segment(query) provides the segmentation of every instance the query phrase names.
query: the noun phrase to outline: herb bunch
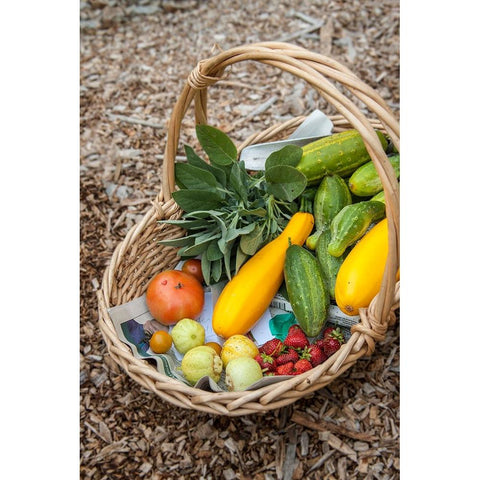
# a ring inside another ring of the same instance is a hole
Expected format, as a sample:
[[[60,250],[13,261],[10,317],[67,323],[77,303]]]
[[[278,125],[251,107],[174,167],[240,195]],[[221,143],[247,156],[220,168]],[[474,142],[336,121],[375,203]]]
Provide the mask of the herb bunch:
[[[171,194],[183,212],[181,220],[165,220],[160,222],[183,227],[188,234],[180,238],[160,241],[164,245],[179,247],[178,255],[182,258],[201,256],[202,271],[207,284],[215,283],[223,279],[231,279],[245,261],[263,246],[281,233],[291,217],[304,202],[295,202],[306,188],[306,177],[294,168],[302,156],[301,148],[294,146],[285,147],[280,151],[273,154],[267,159],[265,171],[251,175],[246,171],[244,163],[237,161],[237,148],[226,134],[212,126],[198,125],[196,129],[197,138],[208,158],[208,162],[194,152],[190,146],[185,145],[186,163],[175,164],[175,180],[179,189]]]

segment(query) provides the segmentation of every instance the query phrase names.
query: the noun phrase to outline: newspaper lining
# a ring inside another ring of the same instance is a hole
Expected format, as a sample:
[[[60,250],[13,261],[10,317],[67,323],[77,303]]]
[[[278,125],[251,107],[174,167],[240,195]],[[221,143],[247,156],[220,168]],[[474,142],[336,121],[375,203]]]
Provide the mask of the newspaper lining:
[[[170,331],[174,326],[167,327],[157,322],[148,311],[145,294],[129,302],[110,308],[109,314],[119,339],[130,347],[135,357],[153,362],[160,373],[190,385],[183,376],[181,370],[181,361],[183,357],[173,346],[166,354],[156,354],[150,350],[146,336],[156,330]],[[272,301],[270,306],[248,334],[257,345],[261,345],[273,337],[270,328],[270,320],[276,315],[292,311],[290,303],[278,293]],[[223,288],[224,283],[205,288],[205,299],[204,308],[197,320],[205,328],[205,342],[213,341],[223,345],[224,339],[216,335],[212,328],[211,321],[214,302]],[[331,305],[325,327],[329,325],[340,326],[347,340],[350,334],[350,327],[359,322],[359,317],[347,317],[336,305]],[[218,384],[209,377],[203,377],[195,384],[196,388],[208,391],[227,391],[224,370]],[[270,384],[281,381],[286,377],[280,376],[265,377],[251,385],[247,390],[254,390]]]

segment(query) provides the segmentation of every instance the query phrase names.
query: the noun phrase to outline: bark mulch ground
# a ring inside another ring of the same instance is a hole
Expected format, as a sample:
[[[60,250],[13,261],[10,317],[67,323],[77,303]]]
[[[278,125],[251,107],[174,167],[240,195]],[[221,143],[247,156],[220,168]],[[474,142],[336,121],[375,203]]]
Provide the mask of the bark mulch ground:
[[[164,403],[137,385],[110,359],[97,324],[96,291],[115,246],[150,207],[150,203],[161,188],[161,173],[167,121],[186,77],[199,60],[210,56],[215,48],[225,49],[256,41],[284,40],[332,56],[345,64],[381,94],[399,117],[399,1],[352,0],[304,1],[148,1],[81,0],[80,105],[80,218],[81,222],[80,377],[80,475],[82,479],[282,479],[399,479],[399,325],[392,328],[370,358],[362,359],[334,383],[284,409],[242,418],[229,418],[185,410]],[[209,109],[211,122],[239,141],[273,123],[317,108],[333,113],[301,80],[259,64],[236,65],[227,79],[210,89]],[[185,118],[181,143],[193,139],[193,114]]]

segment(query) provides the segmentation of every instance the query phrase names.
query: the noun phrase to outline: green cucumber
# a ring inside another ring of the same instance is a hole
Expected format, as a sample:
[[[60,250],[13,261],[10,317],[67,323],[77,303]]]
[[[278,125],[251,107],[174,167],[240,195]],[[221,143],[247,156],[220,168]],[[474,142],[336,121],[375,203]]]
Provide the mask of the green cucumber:
[[[335,284],[338,271],[341,265],[346,257],[347,253],[345,252],[337,258],[328,252],[328,246],[331,240],[331,233],[329,229],[321,233],[316,243],[315,252],[320,264],[323,275],[326,282],[330,297],[333,301],[335,298]]]
[[[371,198],[370,201],[378,201],[384,203],[385,203],[385,194],[384,190],[381,190],[381,191]]]
[[[319,184],[322,178],[328,174],[336,174],[342,177],[346,177],[350,175],[360,166],[367,162],[371,159],[360,134],[357,130],[349,130],[342,132],[333,134],[310,143],[302,147],[303,151],[302,157],[296,168],[306,176],[308,185],[314,185]],[[383,148],[386,149],[388,145],[388,141],[382,132],[376,131]]]
[[[322,231],[329,227],[332,220],[345,206],[352,203],[351,193],[345,180],[338,175],[326,175],[321,181],[314,198],[313,211],[316,230]]]
[[[332,221],[330,228],[332,237],[327,249],[330,254],[336,257],[340,257],[345,252],[346,248],[354,243],[363,236],[372,222],[379,220],[385,216],[385,203],[370,200],[348,205],[341,210]]]
[[[356,195],[362,197],[375,195],[383,189],[381,181],[376,169],[372,161],[369,161],[357,169],[351,176],[348,182],[348,186],[351,192]],[[394,169],[396,177],[398,178],[400,174],[400,154],[389,156],[388,158]]]
[[[309,337],[314,337],[319,334],[327,318],[330,301],[330,297],[326,283],[324,279],[319,261],[314,255],[304,248],[298,245],[290,245],[287,250],[284,268],[285,283],[288,295],[293,312],[300,326]]]

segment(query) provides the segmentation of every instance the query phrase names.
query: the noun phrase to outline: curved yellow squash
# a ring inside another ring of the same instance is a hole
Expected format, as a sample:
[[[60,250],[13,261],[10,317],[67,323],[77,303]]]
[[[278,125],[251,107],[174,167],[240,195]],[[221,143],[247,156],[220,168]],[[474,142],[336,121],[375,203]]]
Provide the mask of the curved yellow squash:
[[[335,287],[335,299],[338,306],[345,314],[353,316],[359,314],[359,308],[367,307],[375,296],[379,292],[388,254],[388,226],[386,217],[376,225],[357,243],[344,260],[338,272]]]
[[[245,335],[261,317],[269,305],[282,283],[286,251],[290,243],[302,246],[314,227],[314,217],[310,213],[302,212],[297,212],[292,217],[282,233],[262,248],[243,265],[238,272],[226,285],[213,308],[212,326],[216,334],[226,339],[236,334]]]

